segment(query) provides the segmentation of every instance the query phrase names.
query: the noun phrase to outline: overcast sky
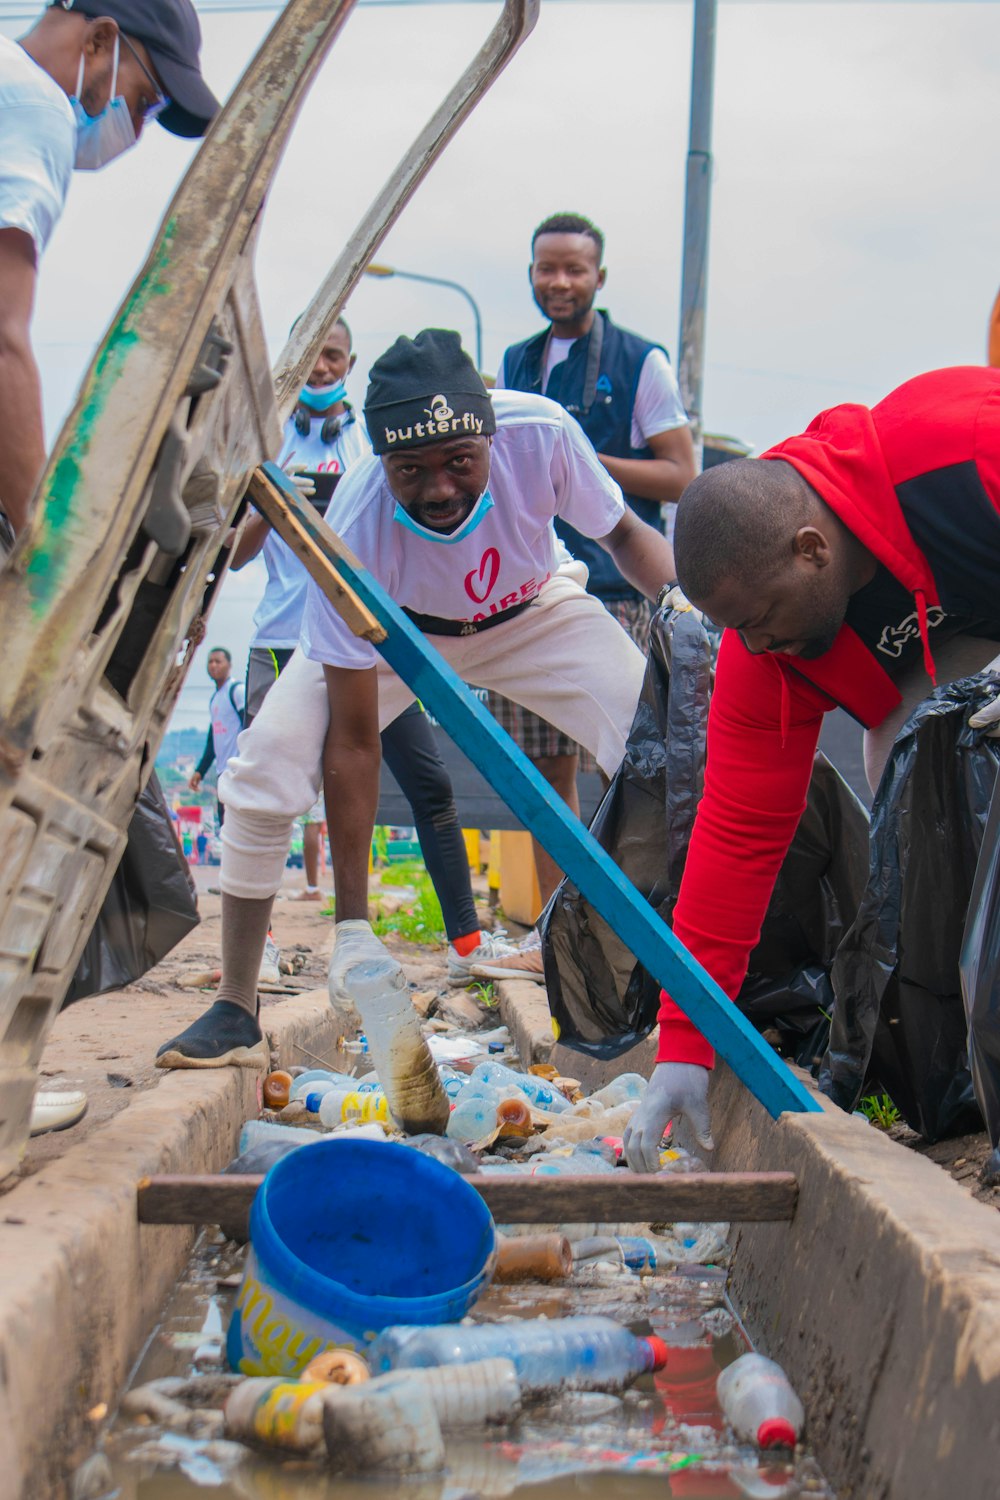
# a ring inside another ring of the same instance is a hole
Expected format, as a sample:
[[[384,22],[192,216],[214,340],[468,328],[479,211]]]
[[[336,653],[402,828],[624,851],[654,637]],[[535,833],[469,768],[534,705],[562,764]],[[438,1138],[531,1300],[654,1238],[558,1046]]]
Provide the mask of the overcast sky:
[[[983,361],[987,312],[1000,282],[1000,194],[997,190],[1000,99],[1000,3],[725,3],[719,9],[705,408],[707,428],[740,436],[760,450],[805,425],[818,410],[841,401],[871,401],[924,368]],[[378,256],[400,267],[463,281],[482,306],[486,367],[493,370],[505,346],[541,327],[526,278],[531,228],[552,210],[573,209],[590,215],[606,232],[609,276],[604,302],[617,320],[676,350],[692,13],[684,3],[549,4],[544,1],[538,28],[423,186]],[[451,4],[358,9],[306,104],[268,202],[257,279],[273,354],[396,158],[487,33],[500,6]],[[98,174],[78,174],[42,269],[34,326],[50,438],[57,429],[95,345],[134,275],[193,148],[153,126],[133,154]],[[360,355],[350,394],[361,404],[368,365],[396,335],[432,324],[459,327],[471,348],[472,318],[456,294],[397,281],[368,280],[347,309]],[[220,96],[228,94],[274,18],[264,13],[203,15],[204,71]],[[208,635],[232,648],[241,672],[263,575],[256,565],[228,582]],[[204,723],[208,683],[199,661],[176,723]]]

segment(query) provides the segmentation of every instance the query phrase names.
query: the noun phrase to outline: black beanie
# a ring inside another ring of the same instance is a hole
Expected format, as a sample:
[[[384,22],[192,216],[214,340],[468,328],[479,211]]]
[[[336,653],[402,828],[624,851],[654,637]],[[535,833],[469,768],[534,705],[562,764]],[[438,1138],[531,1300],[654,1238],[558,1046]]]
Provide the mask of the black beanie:
[[[458,332],[426,328],[412,340],[403,335],[372,365],[364,412],[373,451],[380,456],[396,448],[409,448],[466,435],[478,436],[494,434],[496,426],[492,404],[485,386],[470,357],[463,350]]]

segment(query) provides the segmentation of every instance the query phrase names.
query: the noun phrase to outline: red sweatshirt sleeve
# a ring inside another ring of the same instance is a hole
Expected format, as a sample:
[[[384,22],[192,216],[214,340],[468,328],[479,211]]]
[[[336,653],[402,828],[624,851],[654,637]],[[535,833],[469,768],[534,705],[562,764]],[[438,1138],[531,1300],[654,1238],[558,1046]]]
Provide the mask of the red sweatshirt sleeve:
[[[777,876],[804,809],[823,713],[830,702],[812,685],[781,667],[773,657],[752,655],[733,631],[723,633],[708,724],[704,793],[697,812],[673,922],[674,933],[732,1000],[742,985]],[[714,1051],[665,991],[661,995],[659,1062],[690,1062],[712,1067]]]

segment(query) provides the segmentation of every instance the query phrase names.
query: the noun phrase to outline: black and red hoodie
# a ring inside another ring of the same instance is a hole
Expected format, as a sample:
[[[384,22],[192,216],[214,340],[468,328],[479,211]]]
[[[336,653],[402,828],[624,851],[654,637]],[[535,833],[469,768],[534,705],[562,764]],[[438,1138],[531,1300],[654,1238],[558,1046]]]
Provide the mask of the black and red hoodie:
[[[694,826],[673,923],[675,933],[732,999],[742,985],[776,878],[804,808],[823,714],[840,705],[868,729],[877,726],[902,700],[893,680],[921,651],[932,689],[931,640],[960,630],[1000,640],[1000,370],[971,367],[930,372],[905,383],[873,408],[845,404],[820,414],[804,433],[777,445],[758,461],[783,460],[795,468],[879,562],[876,579],[856,595],[832,648],[814,661],[781,654],[751,655],[736,631],[724,631],[709,718],[704,792]],[[714,1051],[665,992],[661,1002],[659,1060],[713,1065]]]

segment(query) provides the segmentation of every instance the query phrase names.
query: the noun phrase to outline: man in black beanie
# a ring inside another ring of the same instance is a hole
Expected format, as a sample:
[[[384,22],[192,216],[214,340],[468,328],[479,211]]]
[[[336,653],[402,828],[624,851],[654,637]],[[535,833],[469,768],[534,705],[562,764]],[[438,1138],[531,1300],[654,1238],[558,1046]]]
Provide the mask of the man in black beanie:
[[[327,521],[466,682],[496,690],[539,712],[587,747],[610,776],[621,760],[645,671],[643,655],[598,600],[585,591],[568,554],[559,552],[552,521],[558,515],[608,549],[622,574],[649,598],[674,576],[668,541],[631,512],[576,421],[559,405],[540,396],[507,391],[489,395],[455,332],[427,329],[412,340],[402,336],[373,366],[364,413],[374,453],[348,470],[327,510]],[[380,730],[403,711],[414,695],[367,641],[357,639],[311,582],[299,648],[270,692],[219,785],[226,808],[221,876],[223,899],[222,980],[215,1005],[183,1034],[161,1049],[161,1066],[265,1065],[267,1053],[256,1017],[256,982],[274,896],[281,883],[294,818],[311,806],[324,782],[335,886],[337,926],[329,983],[334,1004],[349,998],[344,976],[358,962],[389,956],[368,924],[368,858],[379,792]]]

